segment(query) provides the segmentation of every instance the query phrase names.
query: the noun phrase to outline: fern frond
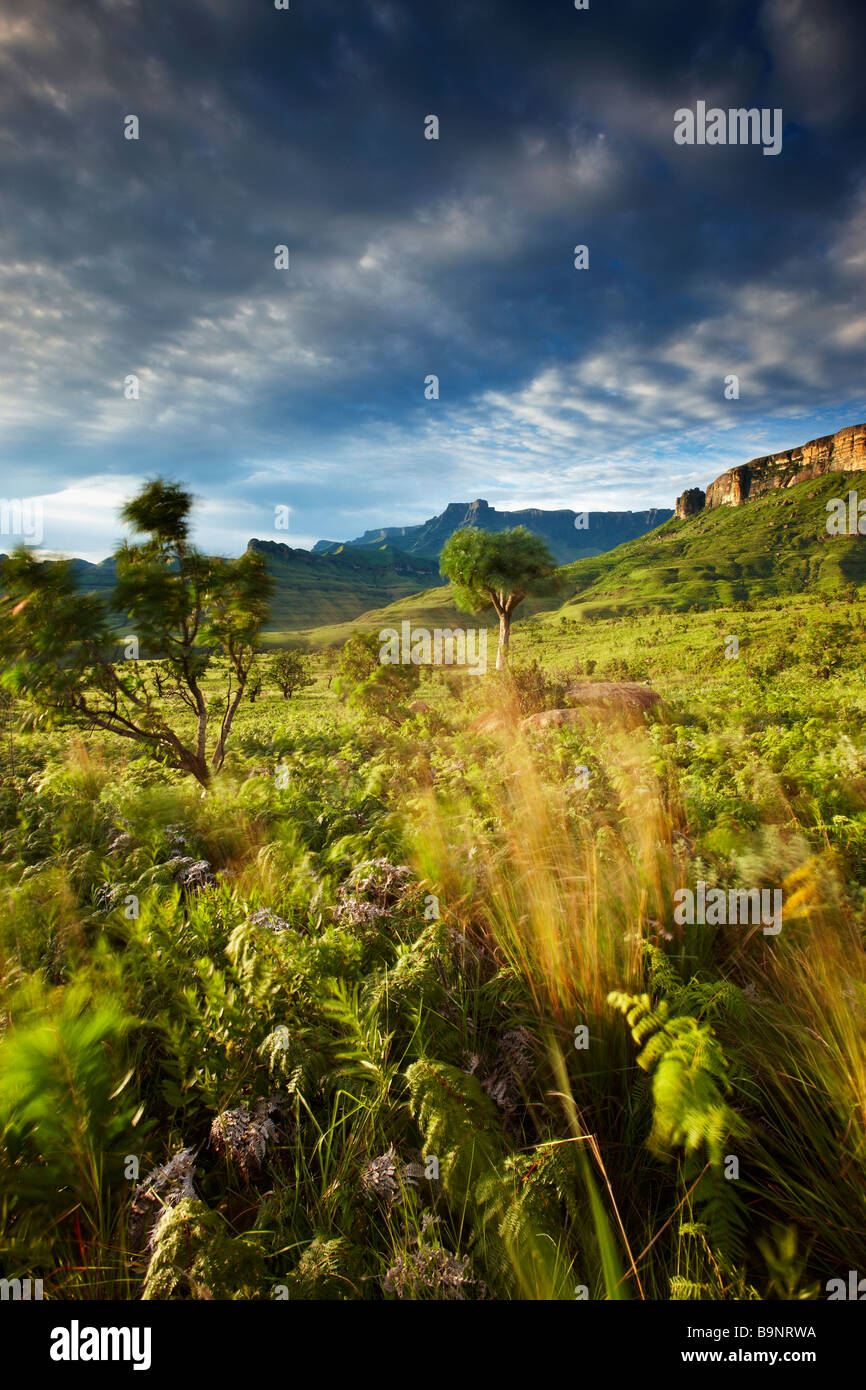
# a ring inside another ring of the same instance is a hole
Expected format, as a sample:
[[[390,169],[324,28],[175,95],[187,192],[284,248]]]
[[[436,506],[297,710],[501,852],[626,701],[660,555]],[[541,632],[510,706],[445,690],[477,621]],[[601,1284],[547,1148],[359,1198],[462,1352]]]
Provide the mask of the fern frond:
[[[148,1300],[175,1298],[210,1299],[234,1299],[255,1297],[261,1293],[265,1280],[264,1270],[259,1253],[249,1241],[232,1236],[223,1217],[196,1199],[184,1199],[176,1205],[165,1209],[154,1230],[153,1251],[146,1274],[142,1298]]]

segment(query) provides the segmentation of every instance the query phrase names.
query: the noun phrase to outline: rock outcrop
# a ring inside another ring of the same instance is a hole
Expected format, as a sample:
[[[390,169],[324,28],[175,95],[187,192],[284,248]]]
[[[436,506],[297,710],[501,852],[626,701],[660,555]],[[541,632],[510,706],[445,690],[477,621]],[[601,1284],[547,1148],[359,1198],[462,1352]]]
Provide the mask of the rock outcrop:
[[[676,516],[685,518],[703,509],[727,505],[738,506],[777,489],[786,488],[831,473],[866,471],[866,423],[847,427],[831,435],[820,437],[796,448],[755,459],[744,465],[728,470],[709,485],[704,496],[699,489],[689,489],[676,500]]]
[[[705,492],[699,488],[688,489],[677,499],[675,515],[679,518],[684,519],[701,511],[705,505]]]

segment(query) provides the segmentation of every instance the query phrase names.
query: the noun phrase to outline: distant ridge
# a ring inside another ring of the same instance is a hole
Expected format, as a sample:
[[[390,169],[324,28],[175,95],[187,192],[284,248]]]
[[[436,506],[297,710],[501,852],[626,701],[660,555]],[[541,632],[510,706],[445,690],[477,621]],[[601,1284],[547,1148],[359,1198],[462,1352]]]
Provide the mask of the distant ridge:
[[[558,563],[568,563],[583,557],[599,555],[627,541],[636,539],[669,520],[674,514],[671,508],[653,508],[643,511],[594,512],[580,513],[569,509],[547,510],[532,508],[516,511],[499,511],[482,498],[468,503],[450,503],[441,514],[417,525],[368,530],[347,545],[354,548],[395,546],[405,553],[436,559],[448,539],[456,530],[470,526],[494,533],[522,526],[545,540]],[[313,554],[333,553],[341,543],[321,540],[313,548]],[[575,521],[579,516],[587,521],[586,527],[576,528]]]

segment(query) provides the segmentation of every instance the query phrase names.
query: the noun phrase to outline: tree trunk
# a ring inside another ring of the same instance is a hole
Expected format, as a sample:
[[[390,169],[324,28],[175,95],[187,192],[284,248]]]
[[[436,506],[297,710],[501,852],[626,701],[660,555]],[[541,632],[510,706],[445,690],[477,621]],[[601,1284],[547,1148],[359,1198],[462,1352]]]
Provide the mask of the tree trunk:
[[[232,725],[235,714],[244,694],[245,684],[239,684],[224,717],[218,741],[214,751],[211,763],[214,770],[219,771],[222,767],[225,755],[225,747]]]
[[[209,787],[211,778],[211,772],[205,759],[200,759],[193,755],[188,758],[182,765],[185,771],[189,772],[206,791]]]
[[[506,608],[499,613],[500,626],[499,641],[496,663],[496,670],[501,670],[507,667],[511,617],[510,611]]]

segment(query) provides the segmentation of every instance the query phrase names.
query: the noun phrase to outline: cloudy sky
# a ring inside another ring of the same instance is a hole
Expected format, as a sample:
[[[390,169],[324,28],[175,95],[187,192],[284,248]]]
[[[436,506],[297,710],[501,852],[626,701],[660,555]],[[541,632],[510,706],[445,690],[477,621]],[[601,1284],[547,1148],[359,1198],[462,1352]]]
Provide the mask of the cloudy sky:
[[[120,536],[115,509],[143,478],[159,474],[188,483],[198,499],[198,541],[216,551],[238,554],[253,534],[310,546],[318,538],[348,539],[375,525],[420,522],[453,501],[607,509],[670,505],[684,486],[704,485],[726,467],[866,419],[866,106],[862,76],[866,15],[862,0],[657,0],[594,0],[581,12],[568,0],[293,0],[287,12],[267,0],[3,0],[0,16],[0,497],[44,498],[44,548],[101,559]],[[774,158],[757,146],[676,145],[674,111],[696,105],[783,109],[783,151]],[[290,531],[274,532],[276,507],[290,507]],[[589,246],[589,270],[574,269],[575,245]],[[739,376],[739,400],[724,399],[727,375]],[[426,116],[439,117],[439,140],[424,139]],[[439,400],[425,400],[425,378],[439,376]],[[275,268],[275,246],[289,247],[289,269]],[[138,117],[139,139],[123,138],[127,116]],[[129,376],[138,377],[139,400],[124,396]]]

